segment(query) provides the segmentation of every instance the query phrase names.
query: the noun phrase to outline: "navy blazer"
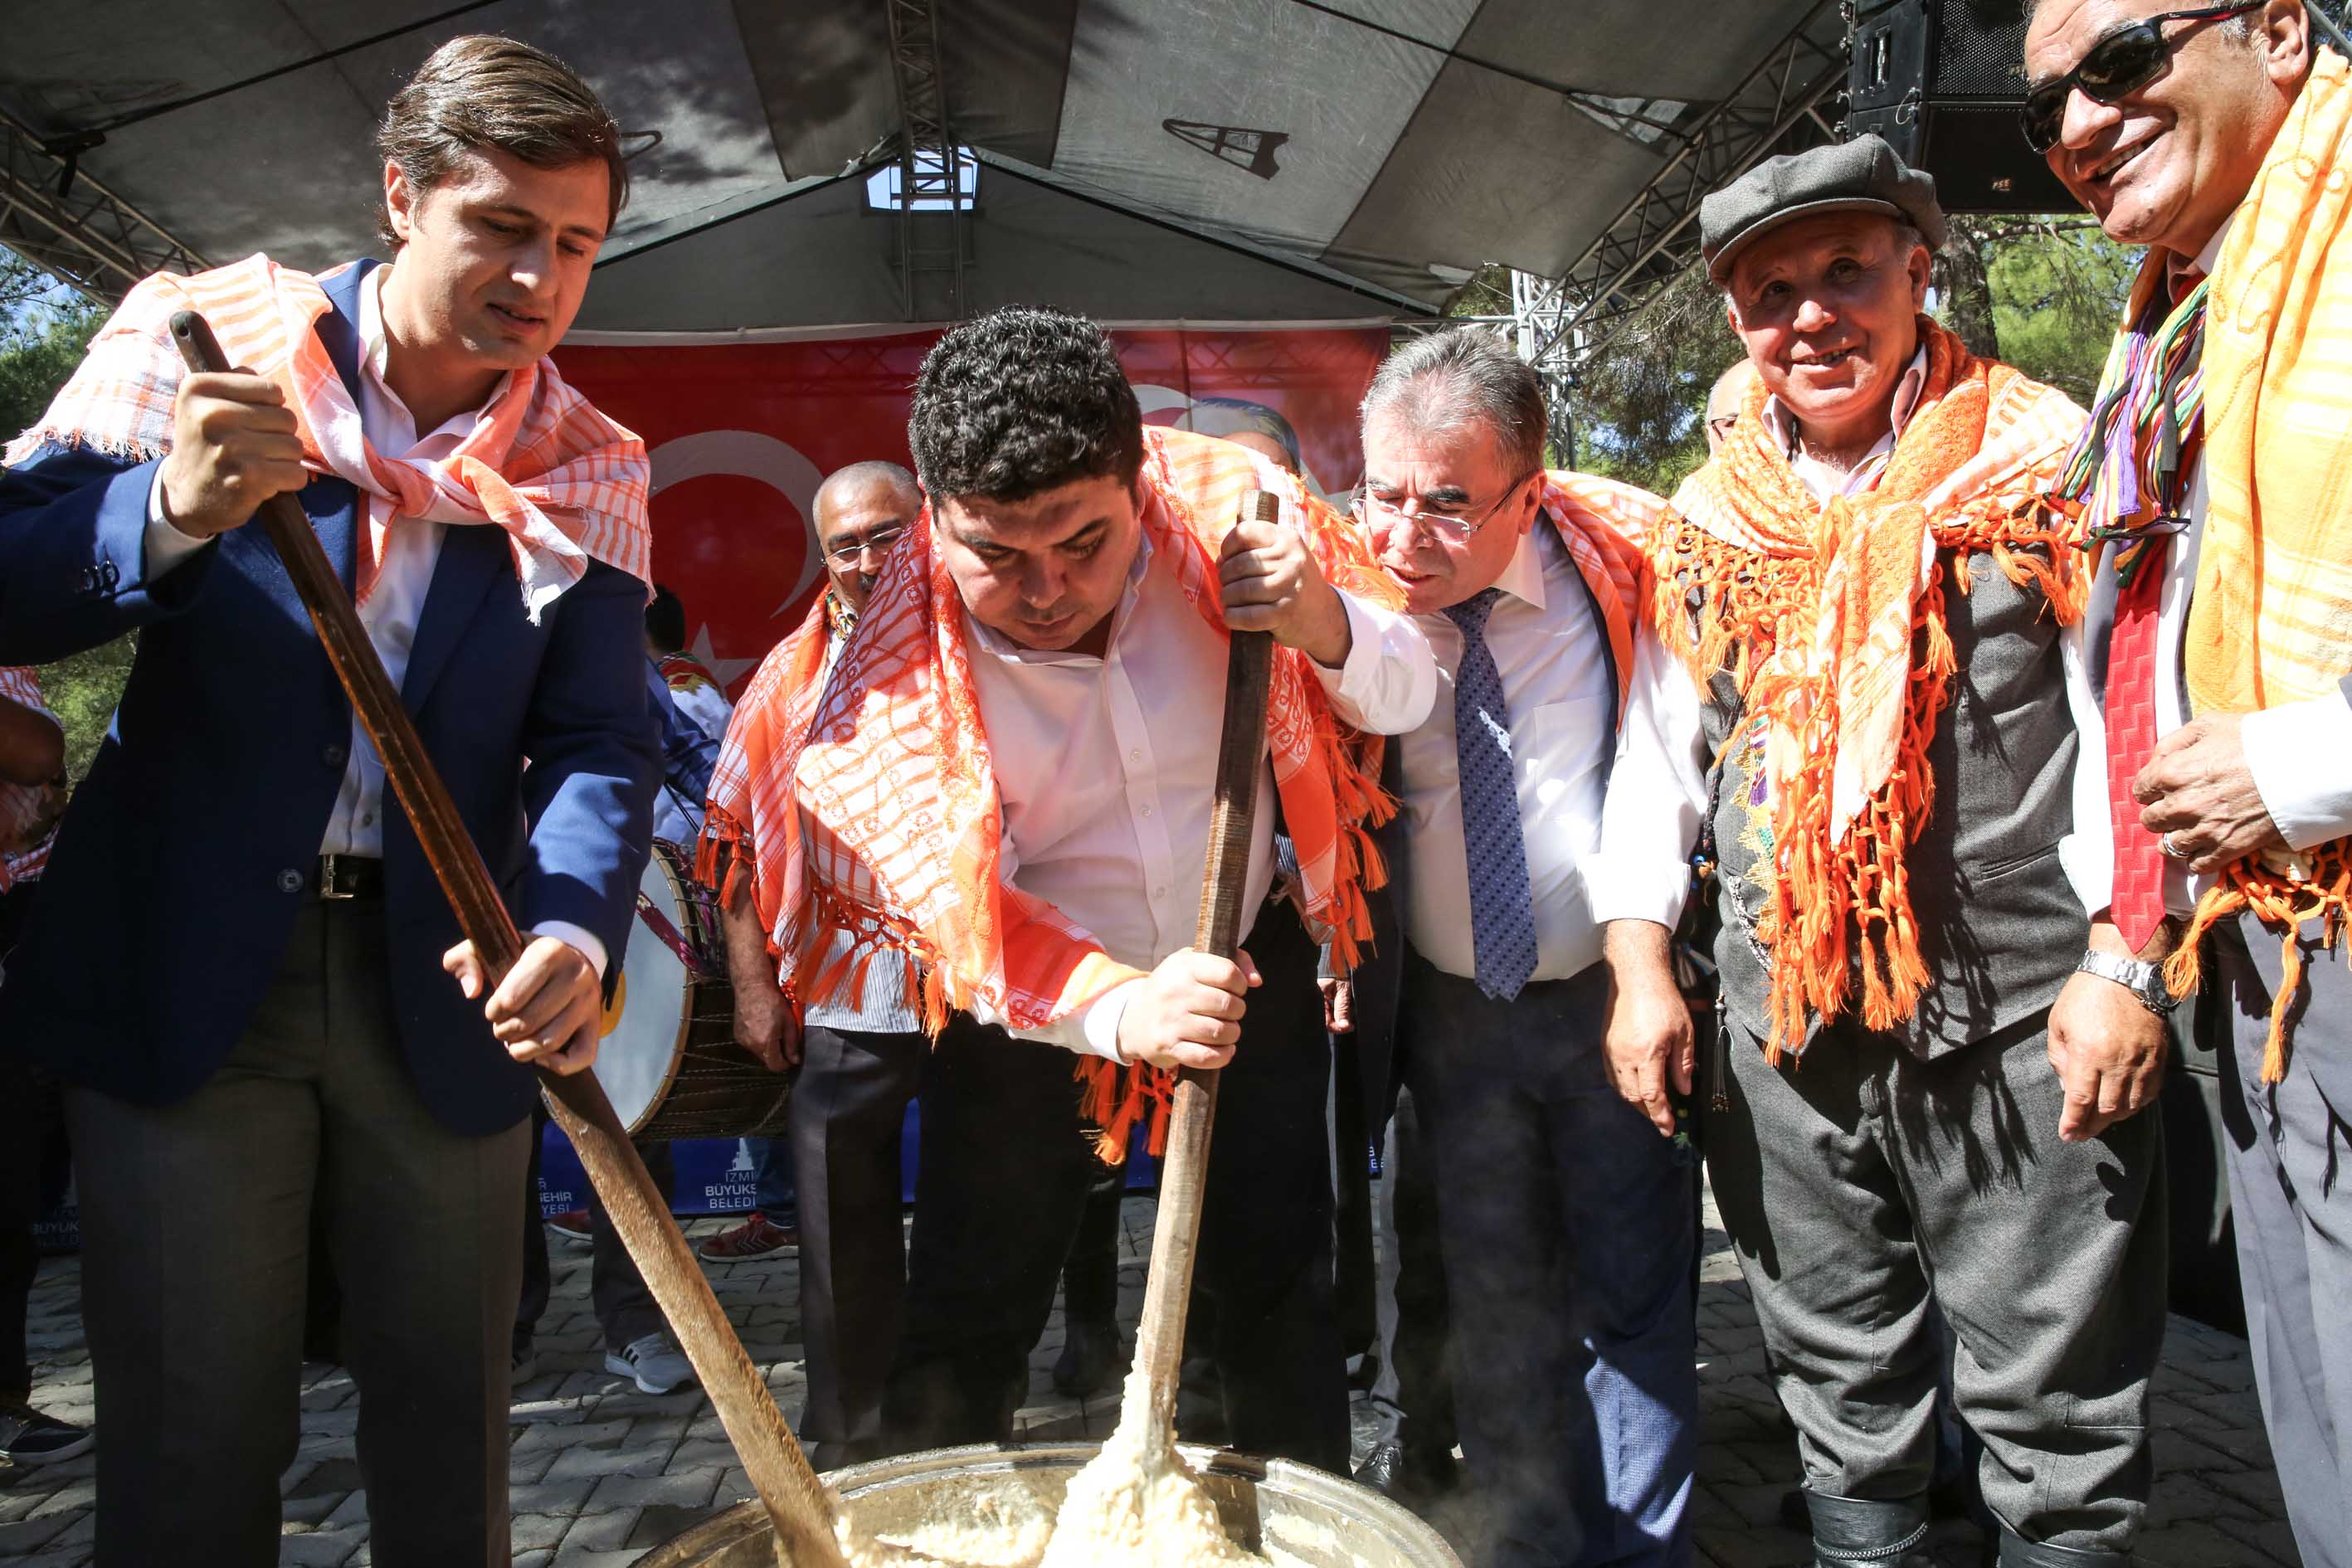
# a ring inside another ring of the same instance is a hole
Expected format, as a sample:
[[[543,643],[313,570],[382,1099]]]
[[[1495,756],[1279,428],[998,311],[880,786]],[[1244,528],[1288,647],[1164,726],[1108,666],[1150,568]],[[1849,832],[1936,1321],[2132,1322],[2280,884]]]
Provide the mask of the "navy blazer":
[[[258,524],[235,529],[153,584],[145,578],[143,537],[156,461],[139,464],[53,443],[0,479],[0,664],[45,663],[141,628],[141,642],[119,710],[62,826],[26,932],[0,984],[0,1046],[69,1079],[137,1104],[166,1105],[197,1090],[229,1055],[276,975],[345,772],[352,713],[278,553]],[[564,920],[598,935],[618,973],[650,844],[652,799],[661,767],[646,694],[640,582],[601,563],[530,624],[503,529],[453,525],[445,534],[403,681],[404,700],[521,930]],[[532,1103],[534,1075],[512,1061],[440,963],[460,933],[407,819],[386,790],[383,812],[384,916],[399,1036],[414,1081],[431,1113],[457,1133],[480,1136],[512,1125]],[[347,588],[354,569],[357,490],[342,479],[318,477],[299,496]],[[334,309],[317,328],[337,369],[358,397],[357,291],[370,261],[324,284]]]

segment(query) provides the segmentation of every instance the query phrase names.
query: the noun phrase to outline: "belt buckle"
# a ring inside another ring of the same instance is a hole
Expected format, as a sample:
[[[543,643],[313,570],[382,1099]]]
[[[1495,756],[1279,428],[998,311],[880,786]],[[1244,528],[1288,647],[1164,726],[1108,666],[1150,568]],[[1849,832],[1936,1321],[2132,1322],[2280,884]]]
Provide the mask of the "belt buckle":
[[[330,853],[320,856],[319,897],[323,900],[349,900],[356,895],[339,885],[340,862],[347,858]]]

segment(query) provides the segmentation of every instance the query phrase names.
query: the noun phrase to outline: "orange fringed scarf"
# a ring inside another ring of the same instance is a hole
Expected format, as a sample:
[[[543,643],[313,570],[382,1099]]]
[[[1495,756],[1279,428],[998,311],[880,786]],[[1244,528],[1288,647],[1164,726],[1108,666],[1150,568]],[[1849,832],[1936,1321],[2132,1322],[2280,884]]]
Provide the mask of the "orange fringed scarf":
[[[1771,956],[1769,1058],[1804,1040],[1808,1011],[1825,1020],[1845,1013],[1858,973],[1863,1022],[1881,1030],[1912,1016],[1928,976],[1908,895],[1904,852],[1933,815],[1934,782],[1926,753],[1956,671],[1938,551],[1955,552],[1965,593],[1967,556],[1987,550],[2014,584],[2039,586],[2063,625],[2080,616],[2086,580],[2070,527],[2038,504],[2085,418],[2063,394],[1968,353],[1958,338],[1923,316],[1918,325],[1929,357],[1919,399],[1872,492],[1818,502],[1797,478],[1761,418],[1768,394],[1757,384],[1722,451],[1682,486],[1674,501],[1685,521],[1665,531],[1653,552],[1651,616],[1701,687],[1727,667],[1766,732],[1766,791],[1752,810],[1757,879],[1767,894],[1755,935]],[[1708,602],[1694,616],[1693,588]]]
[[[705,858],[720,844],[751,837],[755,900],[802,999],[818,1000],[862,986],[865,963],[886,946],[908,952],[922,973],[916,1002],[928,1031],[981,1003],[1013,1028],[1037,1028],[1073,1015],[1139,972],[1117,962],[1062,911],[1003,880],[998,869],[1003,824],[955,585],[931,547],[929,512],[893,553],[829,681],[806,673],[824,647],[822,626],[805,626],[761,674],[739,708],[727,751],[743,752],[729,799],[718,798],[728,762],[715,778]],[[1337,963],[1349,966],[1370,929],[1362,894],[1383,879],[1368,831],[1394,809],[1377,786],[1381,742],[1341,725],[1300,652],[1278,648],[1270,702],[1268,748],[1311,917],[1329,931]],[[1333,585],[1372,603],[1401,609],[1403,597],[1360,531],[1285,474],[1235,445],[1180,431],[1145,432],[1143,531],[1204,619],[1222,627],[1215,555],[1246,491],[1275,491]],[[1162,1148],[1172,1075],[1086,1056],[1077,1059],[1085,1113],[1102,1129],[1099,1152],[1116,1163],[1138,1121],[1150,1118],[1153,1151]],[[851,952],[828,963],[831,931],[849,932]]]
[[[778,763],[796,745],[823,694],[825,660],[835,605],[829,587],[814,602],[799,627],[766,656],[733,711],[710,781],[704,829],[698,849],[696,875],[707,886],[719,886],[723,875],[722,907],[731,906],[748,879],[762,931],[773,933],[781,912],[787,818],[793,808],[788,775]]]
[[[2352,65],[2325,50],[2270,149],[2218,257],[2209,289],[2203,356],[2206,478],[2210,495],[2184,645],[2184,675],[2195,712],[2242,712],[2332,695],[2352,664],[2352,433],[2345,416],[2352,378],[2342,347],[2352,331]],[[2201,938],[2216,925],[2247,910],[2281,938],[2284,977],[2273,1005],[2262,1076],[2280,1082],[2288,1068],[2288,1017],[2301,989],[2303,962],[2297,942],[2306,923],[2316,920],[2325,946],[2340,943],[2352,919],[2352,839],[2338,839],[2302,855],[2253,855],[2225,867],[2200,900],[2166,973],[2177,994],[2199,984]]]

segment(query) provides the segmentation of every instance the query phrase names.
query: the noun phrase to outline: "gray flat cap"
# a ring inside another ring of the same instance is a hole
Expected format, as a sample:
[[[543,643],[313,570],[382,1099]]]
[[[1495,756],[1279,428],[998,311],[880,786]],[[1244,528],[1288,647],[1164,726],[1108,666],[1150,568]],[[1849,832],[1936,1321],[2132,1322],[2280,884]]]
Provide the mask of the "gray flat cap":
[[[1739,250],[1770,229],[1797,217],[1843,210],[1880,212],[1912,223],[1933,248],[1942,247],[1947,232],[1932,174],[1907,166],[1883,138],[1872,134],[1801,153],[1770,158],[1702,200],[1700,210],[1702,250],[1712,281],[1723,284]]]

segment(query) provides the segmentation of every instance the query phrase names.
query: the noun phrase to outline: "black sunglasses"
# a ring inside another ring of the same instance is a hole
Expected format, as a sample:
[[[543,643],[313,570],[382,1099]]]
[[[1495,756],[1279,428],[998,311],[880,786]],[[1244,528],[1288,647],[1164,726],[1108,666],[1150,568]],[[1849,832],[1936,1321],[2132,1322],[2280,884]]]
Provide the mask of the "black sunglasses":
[[[2185,33],[2167,40],[2162,30],[2164,24],[2177,21],[2201,22],[2231,17],[2260,8],[2267,0],[2243,0],[2238,3],[2161,14],[2127,26],[2099,39],[2074,68],[2063,76],[2029,89],[2021,114],[2023,136],[2033,152],[2045,155],[2060,140],[2069,95],[2078,89],[2095,102],[2112,104],[2151,82],[2163,71],[2174,48],[2189,36]]]

